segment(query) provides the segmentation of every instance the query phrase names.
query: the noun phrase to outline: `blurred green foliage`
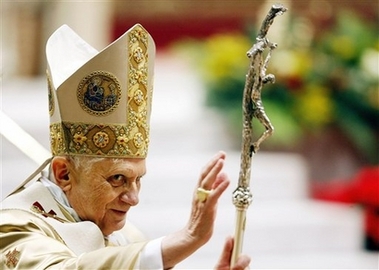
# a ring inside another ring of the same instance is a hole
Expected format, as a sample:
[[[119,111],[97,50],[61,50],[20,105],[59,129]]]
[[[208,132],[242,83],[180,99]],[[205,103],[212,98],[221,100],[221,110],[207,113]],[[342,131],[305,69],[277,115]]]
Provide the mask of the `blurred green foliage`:
[[[304,31],[309,31],[311,26],[299,27],[304,21],[293,20],[288,23],[284,41],[271,40],[279,43],[271,58],[268,71],[276,75],[276,83],[264,86],[262,94],[262,98],[266,113],[275,127],[275,134],[263,144],[271,148],[291,148],[309,133],[316,134],[332,128],[339,128],[362,155],[367,163],[378,164],[379,92],[379,42],[377,25],[362,20],[351,12],[341,10],[337,15],[335,24],[310,40],[306,45],[297,38],[310,35]],[[205,40],[182,43],[179,47],[190,54],[204,82],[206,90],[207,104],[216,108],[226,117],[231,132],[240,137],[242,125],[242,98],[248,63],[246,52],[254,42],[256,33],[229,33],[213,35]],[[254,125],[256,135],[263,131],[261,125]]]

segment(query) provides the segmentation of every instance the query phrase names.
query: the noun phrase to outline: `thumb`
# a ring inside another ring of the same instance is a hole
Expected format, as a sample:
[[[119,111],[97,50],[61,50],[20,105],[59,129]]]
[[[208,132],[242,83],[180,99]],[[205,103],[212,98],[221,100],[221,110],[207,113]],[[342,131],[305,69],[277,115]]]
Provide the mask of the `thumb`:
[[[234,243],[233,237],[229,236],[228,238],[227,236],[225,243],[220,257],[215,269],[229,269],[230,265],[230,262],[232,254],[233,246],[233,241]]]

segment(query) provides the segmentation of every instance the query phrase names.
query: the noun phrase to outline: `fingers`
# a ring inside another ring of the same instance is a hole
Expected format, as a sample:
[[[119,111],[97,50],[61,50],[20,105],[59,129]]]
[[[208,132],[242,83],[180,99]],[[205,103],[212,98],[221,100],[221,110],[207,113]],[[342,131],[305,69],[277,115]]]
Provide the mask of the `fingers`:
[[[194,193],[193,203],[189,222],[186,229],[193,239],[196,239],[203,244],[209,240],[213,232],[213,228],[217,210],[217,201],[228,186],[230,182],[225,174],[220,172],[224,165],[225,153],[219,151],[208,163],[204,168],[201,174],[199,182]]]
[[[214,182],[224,166],[225,154],[225,153],[221,151],[215,155],[208,163],[203,169],[199,179],[198,186],[208,190],[212,188]]]
[[[229,179],[226,174],[222,173],[220,173],[216,179],[216,180],[213,185],[211,194],[210,195],[208,198],[208,199],[210,202],[215,201],[217,202],[218,200],[227,188],[228,187],[230,183]]]
[[[228,177],[225,173],[221,172],[224,166],[225,158],[225,152],[220,151],[213,157],[203,169],[200,178],[198,185],[198,188],[196,192],[197,200],[203,202],[207,200],[215,204],[225,190],[228,186],[230,182]]]
[[[251,259],[246,255],[240,255],[237,260],[236,264],[230,269],[234,270],[241,270],[248,269]]]
[[[233,246],[234,242],[233,238],[229,236],[230,237],[227,237],[225,242],[221,257],[221,259],[224,258],[227,260],[225,261],[229,263],[232,255]]]
[[[234,241],[232,237],[227,237],[219,260],[215,268],[217,270],[230,270],[228,269],[237,270],[241,270],[248,269],[248,267],[250,263],[250,257],[249,257],[245,255],[240,255],[237,260],[233,267],[230,267],[231,260],[233,248]]]
[[[231,269],[230,268],[230,262],[232,254],[233,244],[233,239],[232,237],[228,237],[225,242],[221,255],[218,262],[215,267],[215,270]]]

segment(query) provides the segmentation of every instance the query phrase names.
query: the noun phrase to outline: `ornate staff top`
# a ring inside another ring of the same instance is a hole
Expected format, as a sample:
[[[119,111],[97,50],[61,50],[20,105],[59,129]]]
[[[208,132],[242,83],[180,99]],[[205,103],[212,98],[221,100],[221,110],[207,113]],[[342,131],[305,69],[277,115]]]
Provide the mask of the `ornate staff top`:
[[[275,17],[282,14],[288,10],[283,5],[273,5],[262,24],[254,45],[247,53],[250,63],[246,78],[243,97],[243,120],[242,143],[240,169],[239,179],[237,188],[233,193],[233,203],[236,208],[236,220],[234,246],[231,261],[232,267],[236,262],[238,257],[241,252],[244,233],[246,225],[246,211],[252,201],[252,195],[250,191],[250,178],[252,157],[259,149],[260,144],[273,133],[274,128],[265,112],[261,98],[261,92],[264,84],[276,82],[274,74],[266,74],[267,66],[272,52],[278,45],[269,41],[266,37],[268,31]],[[255,142],[253,142],[253,136],[252,122],[253,118],[258,119],[261,124],[265,127],[265,130]],[[263,53],[265,49],[269,50],[265,59]]]
[[[262,24],[255,43],[252,48],[248,50],[247,55],[250,60],[250,64],[246,78],[243,97],[243,122],[241,158],[241,163],[238,186],[233,195],[233,202],[237,208],[246,208],[250,205],[252,198],[249,190],[250,172],[252,156],[258,151],[261,143],[274,132],[274,128],[265,112],[261,98],[261,92],[264,84],[276,82],[274,74],[266,74],[267,66],[271,56],[272,50],[276,48],[277,44],[269,41],[266,37],[268,31],[275,17],[284,13],[287,9],[281,5],[273,5]],[[266,129],[254,143],[253,138],[252,121],[255,117]],[[266,48],[270,50],[264,60],[263,53]]]

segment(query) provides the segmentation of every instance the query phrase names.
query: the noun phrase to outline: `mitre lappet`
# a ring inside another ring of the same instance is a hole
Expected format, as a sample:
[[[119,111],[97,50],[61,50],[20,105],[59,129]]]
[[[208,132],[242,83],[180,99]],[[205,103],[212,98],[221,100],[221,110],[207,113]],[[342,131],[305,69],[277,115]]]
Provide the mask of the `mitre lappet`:
[[[151,36],[141,25],[136,24],[115,41],[99,52],[86,42],[70,28],[66,25],[62,26],[51,35],[46,46],[48,91],[49,95],[50,135],[51,150],[53,155],[75,155],[99,157],[128,158],[146,158],[149,142],[149,126],[152,100],[155,45]]]

